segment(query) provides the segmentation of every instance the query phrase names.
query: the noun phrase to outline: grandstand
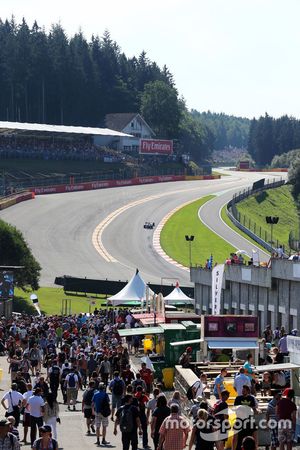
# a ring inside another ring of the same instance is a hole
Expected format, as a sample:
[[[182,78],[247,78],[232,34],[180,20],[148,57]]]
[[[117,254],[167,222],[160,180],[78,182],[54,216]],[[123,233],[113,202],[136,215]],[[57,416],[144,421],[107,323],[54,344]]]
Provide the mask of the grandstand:
[[[130,139],[132,135],[106,128],[97,128],[42,124],[7,122],[0,122],[0,194],[26,188],[62,184],[77,183],[115,179],[126,179],[138,176],[169,175],[179,175],[186,174],[186,169],[179,155],[174,154],[170,156],[145,158],[138,154],[138,151],[129,153],[118,149],[119,140],[125,137]]]
[[[118,172],[124,161],[125,157],[119,152],[112,149],[118,146],[119,139],[125,137],[131,138],[131,135],[106,128],[98,128],[43,124],[8,122],[1,121],[0,126],[0,150],[1,170],[5,177],[5,184],[15,184],[30,185],[31,179],[40,180],[56,177],[73,176],[84,173],[104,172],[103,176],[107,177],[106,172]]]

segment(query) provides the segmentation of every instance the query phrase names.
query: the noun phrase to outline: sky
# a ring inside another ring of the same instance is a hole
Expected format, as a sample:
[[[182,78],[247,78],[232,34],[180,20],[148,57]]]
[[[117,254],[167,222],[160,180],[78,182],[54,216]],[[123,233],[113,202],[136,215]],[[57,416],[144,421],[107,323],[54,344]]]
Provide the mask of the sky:
[[[36,18],[39,25],[49,30],[52,24],[60,22],[69,37],[81,29],[88,40],[93,34],[101,36],[106,28],[128,57],[137,56],[144,50],[149,58],[161,66],[166,65],[174,76],[179,95],[184,97],[188,107],[202,111],[220,112],[251,118],[267,114],[277,117],[286,114],[300,118],[300,91],[299,86],[300,76],[300,28],[299,24],[300,12],[300,0],[294,0],[95,0],[43,0],[0,0],[0,17],[4,20],[13,14],[18,24],[24,16],[30,26]]]

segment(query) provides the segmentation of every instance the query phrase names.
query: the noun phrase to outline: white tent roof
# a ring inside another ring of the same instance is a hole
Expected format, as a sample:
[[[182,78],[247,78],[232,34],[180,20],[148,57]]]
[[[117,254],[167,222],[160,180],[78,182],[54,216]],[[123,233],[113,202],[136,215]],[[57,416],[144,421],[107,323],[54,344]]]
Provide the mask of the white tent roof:
[[[141,302],[146,296],[146,289],[147,285],[141,277],[138,270],[135,274],[123,289],[118,293],[113,296],[109,297],[108,301],[114,305],[119,305],[124,304],[130,302]],[[149,288],[150,296],[155,293]]]
[[[175,288],[174,289],[168,296],[164,297],[164,300],[165,304],[187,303],[191,303],[194,304],[195,302],[195,300],[187,296],[180,288],[178,283],[177,283]]]

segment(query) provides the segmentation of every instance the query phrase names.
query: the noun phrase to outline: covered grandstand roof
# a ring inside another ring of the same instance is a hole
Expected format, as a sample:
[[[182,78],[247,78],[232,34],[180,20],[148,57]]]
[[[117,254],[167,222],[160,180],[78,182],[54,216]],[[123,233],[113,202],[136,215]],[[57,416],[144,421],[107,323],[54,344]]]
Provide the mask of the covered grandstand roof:
[[[14,122],[0,121],[0,135],[2,134],[6,135],[14,133],[24,135],[32,133],[56,133],[60,134],[64,133],[71,134],[91,135],[96,136],[96,135],[101,136],[132,137],[131,135],[116,131],[111,129],[105,128],[82,127],[76,126],[52,125],[48,124],[26,123]]]

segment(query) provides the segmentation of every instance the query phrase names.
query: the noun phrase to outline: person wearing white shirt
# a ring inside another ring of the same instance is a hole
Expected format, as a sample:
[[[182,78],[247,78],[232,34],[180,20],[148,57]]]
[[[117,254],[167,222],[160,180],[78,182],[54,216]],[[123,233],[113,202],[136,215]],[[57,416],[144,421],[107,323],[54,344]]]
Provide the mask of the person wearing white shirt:
[[[19,424],[20,418],[20,408],[23,402],[23,396],[17,390],[17,383],[12,383],[10,391],[6,392],[2,398],[1,403],[3,407],[6,411],[6,416],[12,416],[15,418],[16,422],[16,428]]]
[[[36,438],[37,432],[37,428],[39,429],[43,424],[43,420],[44,406],[45,404],[43,399],[41,396],[41,389],[37,387],[34,391],[32,396],[28,398],[27,402],[29,406],[30,414],[30,419],[31,435],[30,433],[31,441],[31,446],[33,446],[33,444]]]

